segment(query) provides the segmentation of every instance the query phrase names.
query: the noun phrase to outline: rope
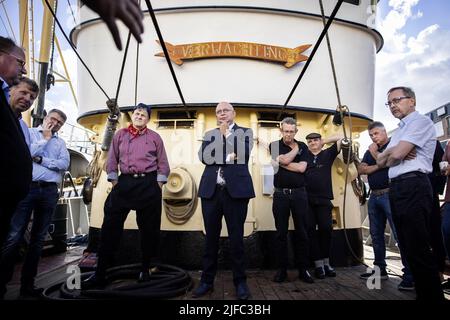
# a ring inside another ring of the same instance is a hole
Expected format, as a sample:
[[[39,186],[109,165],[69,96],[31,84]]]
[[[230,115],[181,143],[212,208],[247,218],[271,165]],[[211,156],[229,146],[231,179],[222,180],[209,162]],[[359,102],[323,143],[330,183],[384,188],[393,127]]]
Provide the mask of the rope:
[[[9,32],[3,19],[1,15],[0,14],[0,19],[6,32],[8,37],[10,38],[11,37]]]
[[[138,63],[139,61],[139,54],[140,44],[141,43],[137,42],[136,55],[136,64],[135,81],[135,88],[134,103],[135,107],[137,105],[138,87],[138,79],[139,73],[138,75],[139,69]]]
[[[145,0],[149,13],[151,17],[161,45],[168,65],[177,89],[179,95],[185,109],[186,114],[189,120],[191,116],[189,112],[185,101],[178,81],[170,59],[169,53],[168,52],[161,32],[154,12],[151,4],[150,0]]]
[[[136,43],[137,44],[136,51],[136,61],[135,66],[136,64],[135,81],[135,88],[134,103],[135,107],[137,105],[138,87],[138,79],[139,73],[138,75],[139,69],[139,65],[138,67],[140,48],[140,44],[137,40]],[[141,7],[141,0],[139,0],[139,7]]]
[[[117,103],[121,85],[125,66],[127,57],[129,47],[131,35],[131,31],[129,31],[127,41],[123,59],[120,74],[118,84],[115,97],[115,103]]]
[[[342,106],[338,84],[335,65],[330,41],[329,36],[327,31],[325,35],[330,60],[335,88],[338,102],[338,106],[341,117],[342,120],[343,118],[343,113]],[[320,8],[322,17],[322,21],[325,28],[326,22],[323,4],[323,0],[319,0]],[[345,126],[343,126],[344,136],[346,140],[347,138],[347,132],[346,134]]]
[[[5,15],[13,36],[15,42],[17,43],[17,42],[14,31],[12,27],[11,22],[9,18],[9,16],[6,10],[6,8],[3,0],[2,5],[5,12]]]
[[[325,27],[322,31],[311,53],[309,58],[307,59],[306,63],[301,72],[296,82],[278,115],[278,118],[280,118],[283,112],[286,107],[304,75],[315,55],[327,31],[331,25],[339,9],[343,2],[343,0],[339,0],[336,5]]]
[[[111,99],[110,98],[106,92],[101,86],[96,79],[89,68],[79,54],[74,45],[70,40],[64,30],[49,3],[48,0],[44,0],[49,10],[56,22],[58,26],[64,37],[71,47],[77,56],[79,60],[85,68],[89,75],[90,75],[94,82],[106,97],[109,101]]]
[[[74,22],[74,26],[78,25],[77,24],[76,19],[74,15],[74,13],[72,9],[72,7],[70,3],[70,0],[67,0],[68,6],[70,8],[71,14],[73,18]]]

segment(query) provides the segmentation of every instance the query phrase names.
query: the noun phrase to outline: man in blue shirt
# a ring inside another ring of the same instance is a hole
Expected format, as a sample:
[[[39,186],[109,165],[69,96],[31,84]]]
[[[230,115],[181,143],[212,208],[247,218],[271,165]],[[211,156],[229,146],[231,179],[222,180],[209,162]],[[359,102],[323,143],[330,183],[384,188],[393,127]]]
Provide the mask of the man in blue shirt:
[[[402,252],[413,274],[418,300],[444,300],[437,265],[431,249],[430,226],[430,220],[433,204],[432,188],[427,174],[432,172],[432,162],[436,144],[436,132],[431,120],[417,112],[415,94],[411,88],[405,87],[394,87],[387,92],[388,100],[386,104],[394,117],[400,120],[399,127],[393,134],[386,150],[381,153],[377,154],[377,165],[382,168],[389,167],[388,173],[390,180],[389,195],[392,214]]]
[[[389,168],[381,168],[377,165],[376,160],[377,154],[383,152],[389,144],[389,140],[384,125],[380,122],[376,121],[369,124],[368,129],[370,138],[373,142],[365,153],[361,163],[358,167],[358,172],[362,175],[367,175],[369,184],[371,191],[368,203],[369,228],[370,232],[375,259],[373,264],[380,269],[379,275],[380,279],[388,279],[388,275],[386,269],[387,265],[385,259],[386,258],[385,233],[386,222],[388,221],[394,238],[398,243],[395,227],[393,222],[389,200],[389,183],[388,172]],[[413,278],[403,255],[401,255],[404,267],[403,272],[404,272],[403,279],[397,288],[400,290],[414,290]],[[359,277],[366,280],[374,275],[378,276],[373,269],[372,272],[362,273]]]
[[[52,109],[44,119],[42,126],[30,129],[30,146],[33,163],[33,178],[28,195],[19,204],[13,216],[5,245],[1,248],[0,263],[0,292],[6,292],[5,288],[12,276],[18,247],[29,222],[33,211],[33,222],[29,244],[22,270],[20,295],[24,296],[39,297],[42,290],[34,286],[34,282],[44,239],[59,197],[58,186],[61,182],[63,173],[69,168],[70,157],[64,141],[56,135],[66,121],[66,115],[58,109]]]
[[[27,125],[22,118],[22,113],[27,111],[31,107],[38,95],[39,91],[39,87],[35,81],[26,77],[22,77],[19,81],[21,81],[18,84],[13,86],[10,91],[11,92],[10,103],[12,109],[19,121],[19,123],[24,134],[25,138],[28,148],[30,148],[30,136],[29,129]]]

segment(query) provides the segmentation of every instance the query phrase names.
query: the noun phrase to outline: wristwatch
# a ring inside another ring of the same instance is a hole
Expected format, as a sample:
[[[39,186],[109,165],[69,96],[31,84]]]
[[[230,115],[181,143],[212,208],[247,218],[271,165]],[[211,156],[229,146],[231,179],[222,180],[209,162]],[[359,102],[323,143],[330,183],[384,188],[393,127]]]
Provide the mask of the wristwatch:
[[[42,162],[42,157],[40,156],[35,156],[34,158],[33,156],[33,161],[37,163],[37,164],[41,164]]]

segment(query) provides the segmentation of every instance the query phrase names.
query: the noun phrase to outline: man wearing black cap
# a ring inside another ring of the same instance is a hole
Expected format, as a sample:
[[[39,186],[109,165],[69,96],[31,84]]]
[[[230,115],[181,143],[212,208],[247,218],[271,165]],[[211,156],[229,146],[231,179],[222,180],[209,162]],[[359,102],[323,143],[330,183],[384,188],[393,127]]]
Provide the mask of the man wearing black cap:
[[[147,128],[151,110],[149,105],[139,104],[132,113],[132,123],[127,128],[123,128],[116,132],[112,141],[108,156],[106,168],[108,179],[113,187],[105,202],[104,209],[104,218],[101,231],[101,239],[98,254],[98,262],[95,274],[82,283],[82,289],[90,289],[97,286],[104,286],[106,282],[106,269],[111,266],[116,251],[119,245],[124,223],[130,210],[136,210],[136,220],[140,233],[142,257],[142,268],[137,281],[141,282],[151,280],[149,271],[152,260],[158,256],[160,224],[161,220],[161,187],[167,180],[170,170],[166,153],[163,142],[158,133]],[[120,177],[117,173],[120,168]]]
[[[307,269],[308,263],[308,256],[309,246],[307,216],[307,195],[305,187],[306,154],[307,150],[307,146],[302,142],[295,140],[295,136],[298,130],[296,124],[296,120],[290,117],[282,119],[280,127],[282,138],[277,141],[273,141],[270,145],[270,151],[275,173],[274,177],[273,212],[276,229],[276,246],[278,254],[278,270],[273,279],[274,282],[284,282],[287,278],[288,254],[288,233],[289,217],[291,213],[295,229],[296,247],[296,259],[299,272],[299,278],[303,281],[309,283],[314,282]]]
[[[333,195],[331,173],[331,167],[340,150],[340,142],[342,137],[338,136],[334,136],[324,140],[319,133],[311,133],[306,136],[308,147],[306,155],[307,166],[306,175],[306,187],[308,195],[310,230],[311,255],[314,261],[315,267],[315,277],[323,280],[326,276],[331,277],[337,276],[335,270],[330,266],[329,257],[332,233],[332,210],[333,206],[331,202]],[[324,144],[336,142],[329,148],[323,149]]]

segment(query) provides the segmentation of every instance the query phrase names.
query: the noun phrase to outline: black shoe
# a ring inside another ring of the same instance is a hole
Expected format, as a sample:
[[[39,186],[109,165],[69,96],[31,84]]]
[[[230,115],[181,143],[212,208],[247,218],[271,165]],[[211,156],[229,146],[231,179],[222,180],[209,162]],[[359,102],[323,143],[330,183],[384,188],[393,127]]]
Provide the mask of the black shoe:
[[[317,267],[316,269],[315,267],[314,274],[315,278],[320,279],[325,279],[325,275],[326,275],[323,267]]]
[[[45,289],[41,288],[35,287],[34,285],[32,286],[22,286],[20,289],[20,297],[26,298],[30,297],[35,298],[41,298],[43,297],[42,294],[44,290]]]
[[[374,268],[371,272],[367,272],[367,273],[360,274],[360,278],[366,280],[372,277],[378,277],[376,274]],[[379,274],[379,278],[382,280],[386,280],[389,279],[387,272],[385,269],[381,269]]]
[[[273,281],[279,283],[284,282],[287,278],[287,271],[284,269],[279,269],[276,273],[273,279]]]
[[[249,299],[250,295],[250,292],[246,282],[240,282],[236,287],[236,295],[239,300],[245,300]]]
[[[138,282],[146,282],[150,281],[150,277],[151,273],[150,274],[149,270],[144,270],[146,271],[141,271],[138,278]]]
[[[300,270],[299,271],[299,279],[303,281],[303,282],[310,283],[314,283],[314,281],[308,270],[304,269]]]
[[[336,277],[336,273],[335,269],[328,265],[325,265],[324,267],[325,275],[328,277]]]
[[[86,279],[81,282],[81,290],[101,289],[102,289],[106,286],[107,282],[105,278],[103,277],[99,277],[94,273]]]
[[[448,279],[441,284],[443,290],[450,290],[450,279]]]
[[[193,291],[192,296],[194,298],[198,298],[203,296],[213,291],[214,289],[212,284],[208,284],[203,282],[200,282],[199,286]]]

